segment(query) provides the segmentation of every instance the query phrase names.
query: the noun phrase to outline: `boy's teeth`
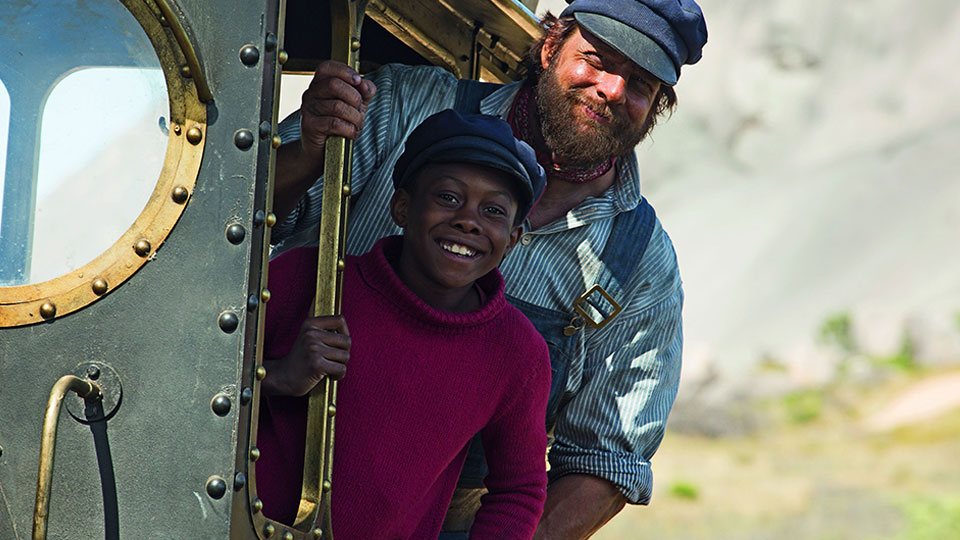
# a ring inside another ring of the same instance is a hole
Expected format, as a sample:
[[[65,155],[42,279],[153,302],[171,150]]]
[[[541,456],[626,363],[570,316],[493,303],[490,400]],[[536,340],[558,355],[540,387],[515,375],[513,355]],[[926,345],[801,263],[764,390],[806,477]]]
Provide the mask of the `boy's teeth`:
[[[445,250],[452,252],[459,255],[468,256],[472,256],[476,253],[474,250],[458,244],[453,244],[443,243],[442,246]]]

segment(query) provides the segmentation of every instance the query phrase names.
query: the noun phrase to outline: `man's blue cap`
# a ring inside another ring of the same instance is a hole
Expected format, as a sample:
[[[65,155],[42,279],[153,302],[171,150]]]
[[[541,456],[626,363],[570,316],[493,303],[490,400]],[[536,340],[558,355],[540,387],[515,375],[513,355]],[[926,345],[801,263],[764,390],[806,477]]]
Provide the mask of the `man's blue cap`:
[[[701,8],[692,0],[574,0],[571,4],[559,16],[572,17],[585,29],[657,77],[664,83],[672,86],[677,83],[682,65],[696,63],[701,57],[701,51],[707,40],[707,29]]]
[[[462,115],[450,108],[430,116],[414,129],[405,142],[405,148],[393,170],[394,188],[402,188],[410,182],[421,168],[429,163],[460,162],[488,166],[505,172],[515,179],[521,198],[518,202],[518,216],[523,220],[543,193],[545,186],[545,172],[537,162],[534,150],[526,143],[515,138],[509,125],[498,117],[480,114]]]

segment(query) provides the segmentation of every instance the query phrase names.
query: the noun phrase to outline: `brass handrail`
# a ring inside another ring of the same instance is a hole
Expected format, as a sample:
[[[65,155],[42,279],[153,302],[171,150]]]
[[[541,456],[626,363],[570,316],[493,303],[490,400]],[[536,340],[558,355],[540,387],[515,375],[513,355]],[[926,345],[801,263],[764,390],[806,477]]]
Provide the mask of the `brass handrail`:
[[[34,514],[32,540],[45,540],[46,536],[53,472],[55,444],[58,420],[63,400],[68,391],[73,391],[88,402],[100,400],[102,396],[101,388],[95,383],[72,375],[65,375],[56,382],[50,392],[43,425]]]
[[[319,251],[314,316],[339,315],[344,264],[352,153],[352,141],[342,137],[329,137],[325,142],[324,175],[319,236]],[[336,410],[336,382],[328,378],[314,388],[309,395],[303,477],[300,504],[294,527],[301,530],[308,530],[316,525],[318,514],[325,540],[332,540],[331,501],[334,435],[334,417]],[[332,35],[331,58],[357,69],[359,57],[360,31],[367,0],[331,0],[331,26]]]
[[[190,72],[190,76],[194,81],[199,100],[206,103],[213,102],[213,97],[201,67],[199,58],[190,40],[185,28],[167,0],[154,0],[171,30],[183,53]]]

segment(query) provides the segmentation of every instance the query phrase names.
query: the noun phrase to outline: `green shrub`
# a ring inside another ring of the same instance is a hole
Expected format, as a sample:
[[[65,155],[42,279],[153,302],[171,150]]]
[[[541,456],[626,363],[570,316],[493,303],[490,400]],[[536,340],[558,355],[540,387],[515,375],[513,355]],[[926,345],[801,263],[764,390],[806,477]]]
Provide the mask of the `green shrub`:
[[[699,491],[696,485],[689,482],[682,481],[678,481],[671,486],[670,491],[672,495],[678,498],[690,500],[696,500],[699,496]]]
[[[842,351],[848,354],[854,354],[857,350],[857,345],[853,336],[852,327],[852,320],[848,312],[840,312],[828,316],[820,325],[818,331],[819,342],[829,345],[837,346]]]
[[[907,522],[906,527],[896,540],[921,540],[948,539],[957,538],[960,531],[960,498],[942,499],[924,497],[922,498],[904,500],[899,505]]]
[[[821,391],[813,390],[801,390],[785,395],[783,401],[789,419],[796,423],[804,423],[809,422],[819,417],[822,411],[823,405],[823,395]]]
[[[908,332],[904,331],[901,337],[901,341],[898,350],[893,354],[888,356],[874,357],[873,359],[875,363],[883,365],[891,366],[904,371],[912,371],[918,368],[915,356],[916,345],[913,339]]]

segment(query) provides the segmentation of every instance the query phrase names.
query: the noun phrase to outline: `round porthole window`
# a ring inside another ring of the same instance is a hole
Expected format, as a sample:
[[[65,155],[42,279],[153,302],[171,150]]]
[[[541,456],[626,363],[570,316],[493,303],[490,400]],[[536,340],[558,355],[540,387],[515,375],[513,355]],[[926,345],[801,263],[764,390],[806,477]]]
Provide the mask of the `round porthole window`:
[[[164,0],[110,0],[90,3],[79,0],[4,0],[0,8],[0,92],[0,326],[15,326],[50,320],[83,307],[114,290],[151,259],[181,215],[192,192],[202,156],[206,127],[206,109],[199,96],[208,93],[188,36]]]

